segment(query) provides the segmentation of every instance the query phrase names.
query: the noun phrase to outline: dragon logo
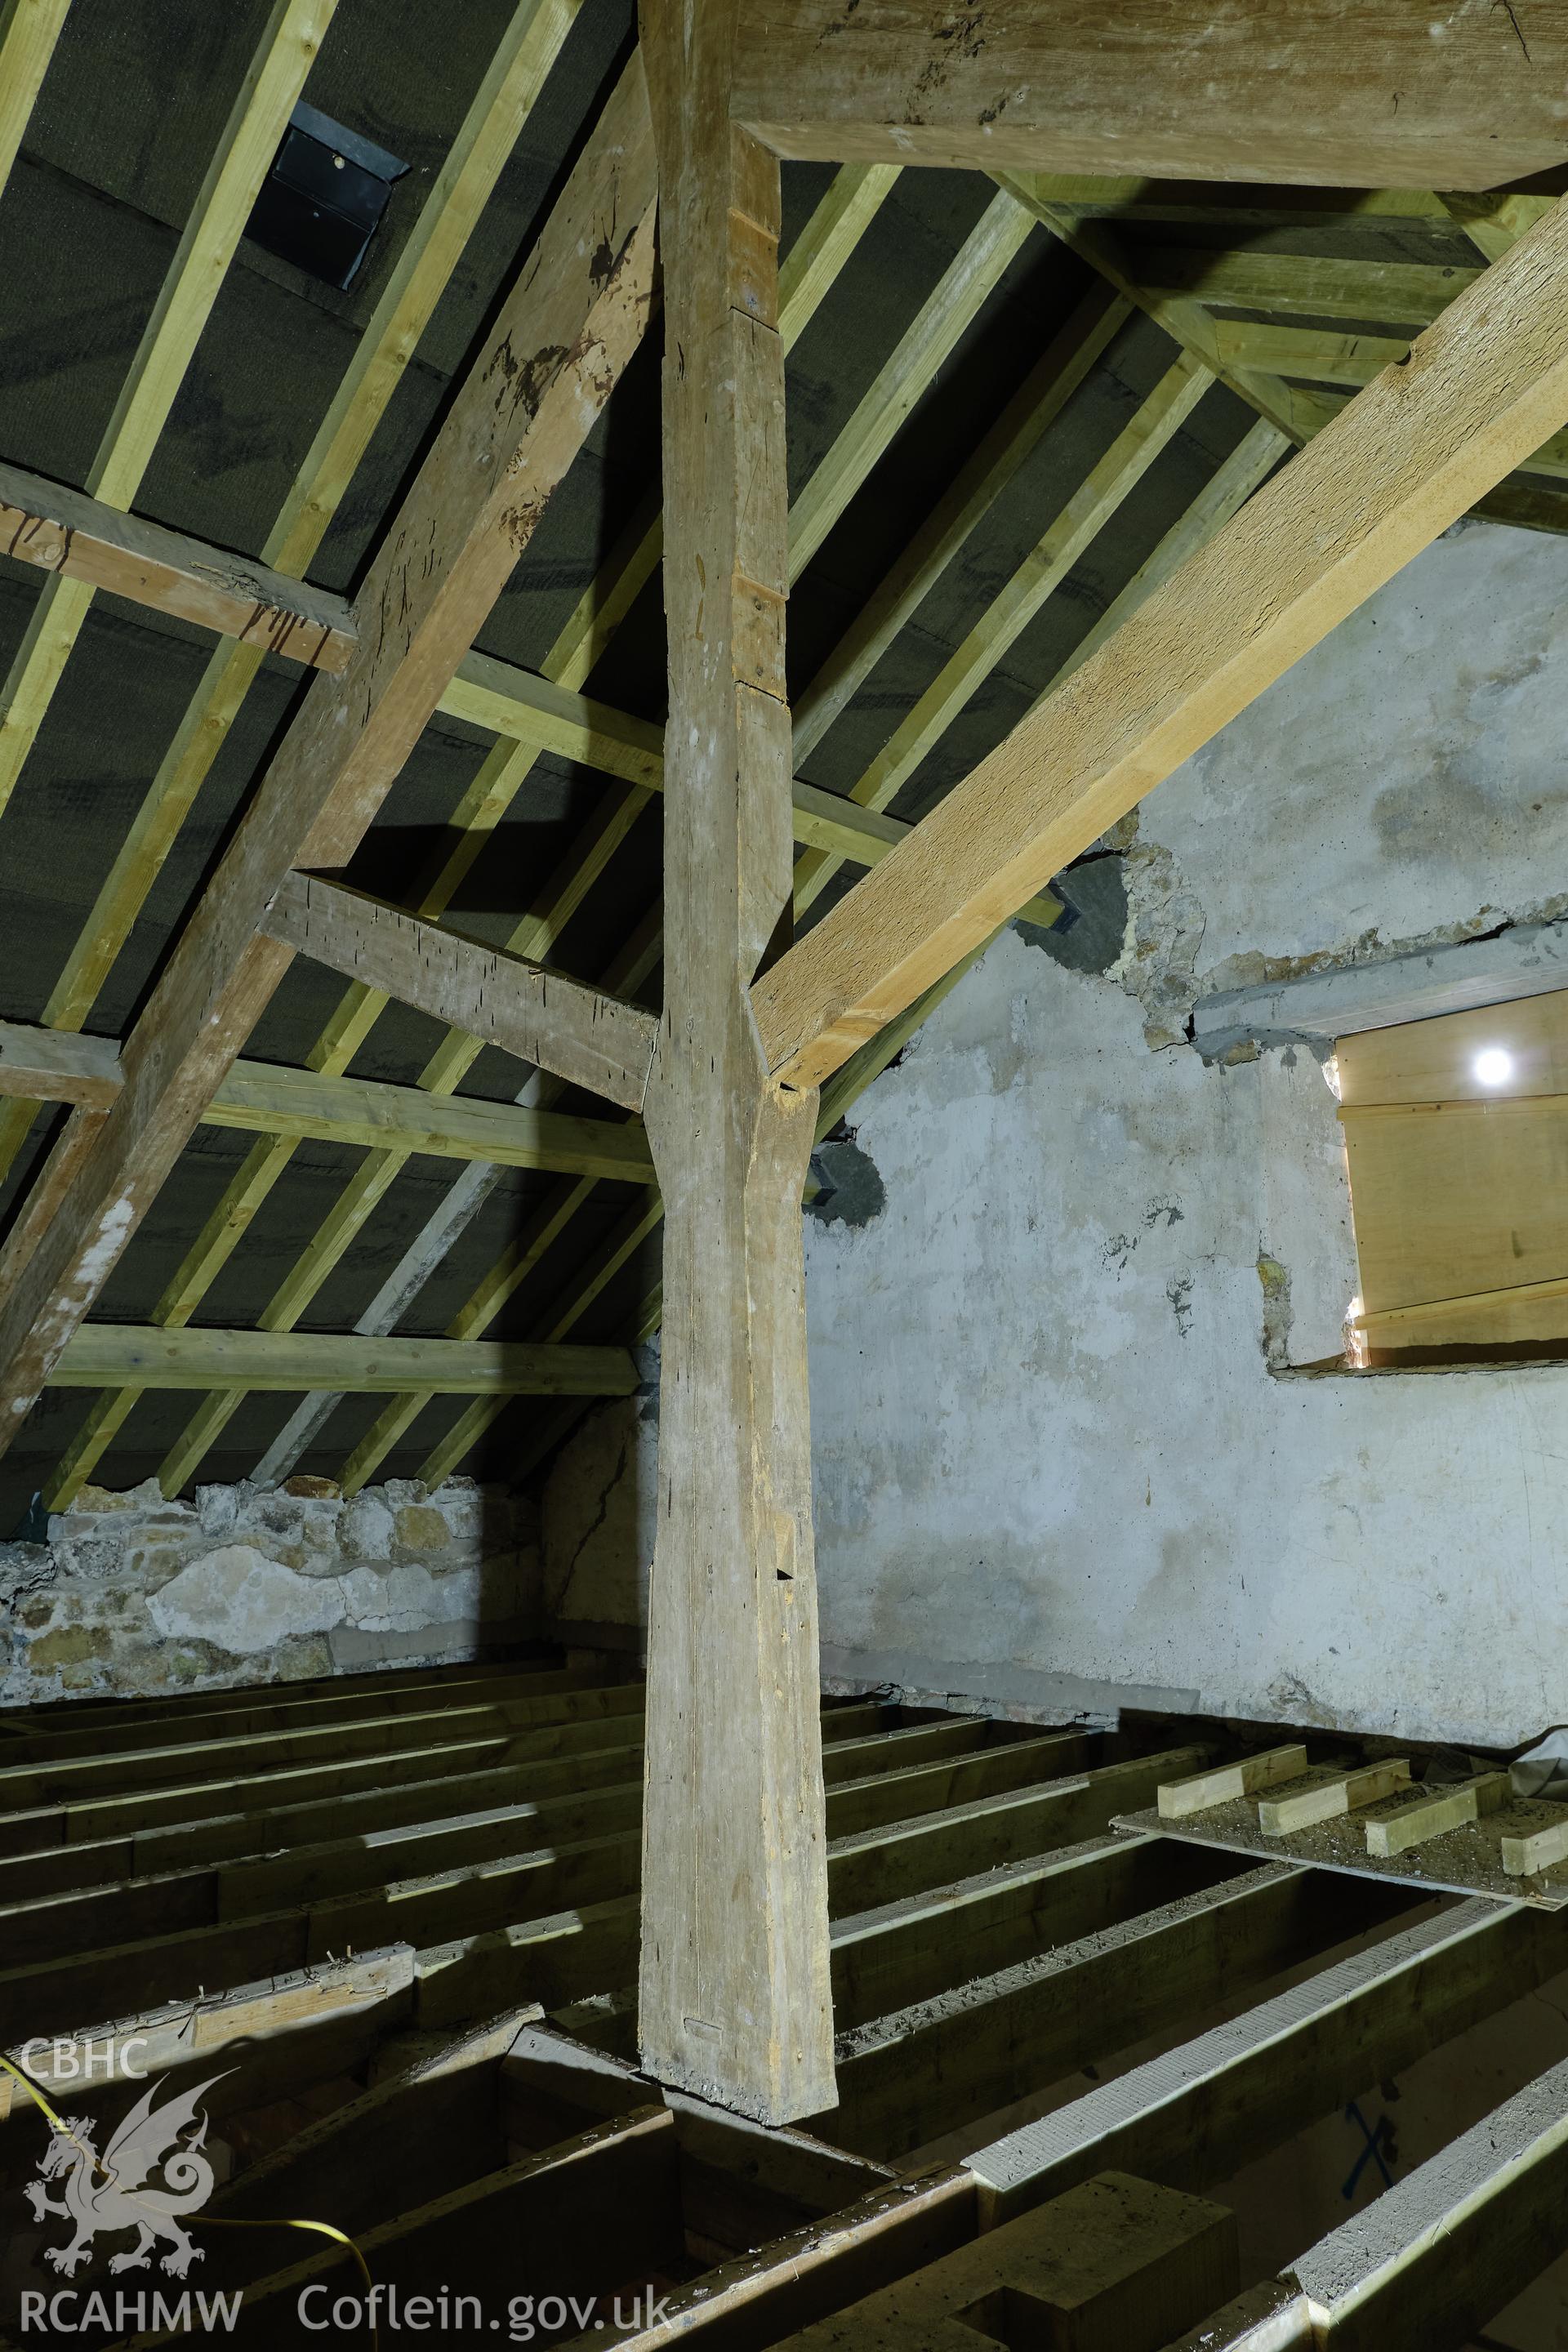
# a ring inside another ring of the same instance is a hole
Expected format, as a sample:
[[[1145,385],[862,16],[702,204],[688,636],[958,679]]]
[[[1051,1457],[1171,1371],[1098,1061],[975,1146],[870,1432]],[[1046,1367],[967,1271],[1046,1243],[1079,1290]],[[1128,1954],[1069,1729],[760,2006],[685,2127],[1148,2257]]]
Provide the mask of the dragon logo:
[[[205,2114],[188,2140],[178,2137],[196,2121],[199,2103],[217,2075],[153,2108],[152,2084],[120,2124],[100,2158],[94,2146],[92,2119],[65,2117],[55,2126],[37,2179],[24,2189],[37,2221],[52,2213],[73,2222],[75,2234],[69,2244],[44,2249],[46,2260],[68,2276],[89,2257],[96,2233],[138,2231],[136,2246],[110,2258],[110,2272],[148,2267],[155,2242],[169,2243],[160,2267],[179,2278],[204,2254],[181,2226],[181,2217],[199,2210],[214,2189],[215,2172],[203,2149],[207,2127]],[[61,2180],[62,2197],[50,2198],[45,2184]],[[161,2169],[163,2186],[146,2186],[150,2175]]]

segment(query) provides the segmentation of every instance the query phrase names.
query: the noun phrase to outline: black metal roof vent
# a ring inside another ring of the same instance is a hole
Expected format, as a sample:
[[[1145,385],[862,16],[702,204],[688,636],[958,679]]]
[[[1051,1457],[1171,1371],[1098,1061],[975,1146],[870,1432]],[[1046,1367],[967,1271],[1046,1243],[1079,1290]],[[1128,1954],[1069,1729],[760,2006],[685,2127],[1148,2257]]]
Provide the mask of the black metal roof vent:
[[[409,169],[406,163],[302,101],[296,108],[245,232],[269,252],[338,289],[346,289],[353,280],[389,199],[392,184]]]

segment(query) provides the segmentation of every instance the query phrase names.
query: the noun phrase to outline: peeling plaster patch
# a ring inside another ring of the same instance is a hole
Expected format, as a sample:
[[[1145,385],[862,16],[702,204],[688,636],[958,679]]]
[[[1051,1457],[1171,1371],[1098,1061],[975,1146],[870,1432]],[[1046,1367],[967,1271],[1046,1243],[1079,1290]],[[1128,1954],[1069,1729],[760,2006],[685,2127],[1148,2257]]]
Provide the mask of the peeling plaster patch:
[[[816,1197],[806,1204],[806,1213],[826,1225],[841,1223],[854,1229],[870,1224],[886,1206],[886,1189],[876,1165],[850,1131],[840,1139],[826,1141],[812,1154],[811,1170],[820,1188]]]
[[[1123,951],[1109,972],[1144,1009],[1144,1039],[1152,1051],[1187,1042],[1192,1008],[1200,992],[1195,975],[1205,929],[1205,914],[1194,892],[1186,885],[1173,855],[1161,844],[1135,839],[1121,862],[1127,889],[1128,920]]]
[[[1293,1318],[1289,1270],[1260,1246],[1256,1265],[1263,1296],[1263,1310],[1260,1343],[1265,1360],[1271,1373],[1288,1369],[1289,1360],[1289,1339]]]
[[[1189,1336],[1193,1311],[1191,1303],[1194,1278],[1190,1273],[1168,1277],[1165,1286],[1165,1294],[1171,1305],[1178,1332],[1184,1339]]]
[[[100,1218],[98,1232],[80,1260],[76,1277],[76,1288],[95,1292],[115,1264],[129,1234],[132,1220],[132,1202],[126,1197],[112,1202]]]
[[[1324,1706],[1303,1680],[1294,1673],[1284,1673],[1268,1685],[1268,1696],[1279,1709],[1280,1718],[1288,1723],[1334,1727],[1337,1719],[1332,1710]]]
[[[1131,1255],[1138,1244],[1138,1236],[1118,1234],[1108,1238],[1101,1247],[1100,1255],[1102,1266],[1109,1272],[1114,1272],[1118,1277],[1128,1268]]]

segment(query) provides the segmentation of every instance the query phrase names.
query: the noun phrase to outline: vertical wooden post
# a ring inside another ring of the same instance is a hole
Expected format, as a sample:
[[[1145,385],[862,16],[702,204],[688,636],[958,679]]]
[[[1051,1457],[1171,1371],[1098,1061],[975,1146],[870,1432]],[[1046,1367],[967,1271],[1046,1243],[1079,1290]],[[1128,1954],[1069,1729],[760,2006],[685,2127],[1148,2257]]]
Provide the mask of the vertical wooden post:
[[[651,2074],[767,2121],[783,2122],[834,2105],[800,1202],[818,1098],[771,1085],[746,992],[767,954],[787,945],[793,857],[789,716],[784,667],[787,509],[783,352],[775,322],[779,164],[728,120],[734,0],[642,0],[641,25],[660,169],[659,220],[666,322],[664,373],[665,592],[670,670],[664,824],[666,1006],[645,1115],[666,1209],[658,1521],[650,1605],[639,2034]]]

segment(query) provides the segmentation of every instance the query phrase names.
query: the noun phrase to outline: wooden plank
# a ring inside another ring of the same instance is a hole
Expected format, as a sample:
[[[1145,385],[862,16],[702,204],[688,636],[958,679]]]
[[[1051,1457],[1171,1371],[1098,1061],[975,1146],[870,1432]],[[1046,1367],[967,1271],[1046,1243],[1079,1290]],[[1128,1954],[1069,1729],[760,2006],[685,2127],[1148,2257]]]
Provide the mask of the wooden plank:
[[[616,1685],[517,1696],[504,1693],[494,1701],[434,1700],[423,1717],[395,1709],[383,1716],[255,1734],[215,1732],[202,1741],[117,1751],[110,1739],[84,1753],[0,1765],[0,1806],[7,1816],[16,1809],[77,1802],[97,1795],[116,1802],[121,1793],[136,1790],[148,1810],[147,1827],[158,1818],[189,1818],[182,1796],[160,1811],[181,1782],[201,1796],[200,1819],[245,1801],[244,1775],[289,1765],[311,1766],[429,1747],[438,1748],[466,1735],[508,1735],[537,1726],[580,1726],[600,1717],[613,1722],[615,1743],[635,1737],[641,1709],[642,1693],[637,1685]],[[607,1735],[588,1732],[581,1741],[562,1736],[496,1759],[505,1762],[609,1740]],[[213,1802],[215,1780],[225,1802]],[[115,1827],[125,1827],[125,1816],[115,1814]]]
[[[424,2297],[431,2323],[452,2343],[478,2331],[485,2310],[548,2306],[552,2297],[584,2300],[592,2310],[602,2294],[606,2318],[618,2289],[626,2309],[641,2283],[685,2265],[674,2117],[663,2106],[643,2105],[542,2153],[489,2173],[364,2230],[356,2240],[373,2279],[393,2291],[404,2311],[418,2312],[414,2297]],[[318,2318],[323,2326],[345,2285],[342,2250],[331,2247],[255,2282],[247,2290],[230,2338],[238,2346],[273,2347]],[[438,2319],[443,2308],[452,2314],[452,2327]]]
[[[647,2072],[767,2123],[784,2123],[832,2102],[833,2069],[800,1201],[814,1133],[816,1101],[771,1087],[749,1013],[746,985],[771,947],[791,897],[790,739],[784,667],[784,614],[788,585],[783,346],[777,328],[778,164],[730,125],[726,102],[733,16],[728,0],[693,16],[672,0],[648,0],[640,18],[660,161],[660,233],[666,311],[663,432],[669,710],[664,840],[665,1012],[645,1113],[665,1206],[665,1281],[675,1301],[661,1364],[658,1532],[650,1596],[639,2038]]]
[[[1093,840],[1568,417],[1568,314],[1558,298],[1568,249],[1568,217],[1559,206],[1417,341],[1407,366],[1378,380],[1352,401],[965,781],[752,987],[752,1003],[775,1081],[815,1087],[873,1032]]]
[[[1416,1343],[1435,1344],[1438,1335],[1435,1328],[1453,1323],[1460,1328],[1441,1337],[1472,1340],[1484,1336],[1472,1322],[1468,1330],[1461,1328],[1473,1318],[1507,1310],[1511,1318],[1517,1311],[1546,1307],[1568,1295],[1568,1275],[1524,1284],[1500,1286],[1367,1312],[1349,1318],[1352,1328],[1373,1332],[1396,1334],[1407,1328],[1416,1328]],[[1554,1334],[1563,1320],[1554,1309],[1549,1319]]]
[[[1118,2173],[1109,2172],[979,2237],[973,2242],[821,2323],[783,2338],[780,2352],[823,2352],[849,2342],[868,2352],[973,2352],[1006,2338],[1088,2352],[1157,2352],[1178,2331],[1233,2294],[1240,2277],[1236,2218],[1227,2209]]]
[[[343,677],[319,674],[123,1051],[126,1084],[90,1154],[25,1265],[11,1245],[0,1255],[0,1383],[7,1443],[97,1294],[288,968],[291,953],[259,933],[258,921],[292,867],[341,867],[369,824],[639,339],[652,299],[653,151],[641,65],[633,59],[563,194],[371,569],[360,602],[363,635]],[[511,388],[498,408],[496,379]]]
[[[1128,300],[1098,287],[1084,298],[959,471],[792,709],[793,757],[797,764],[815,748],[987,513],[991,511],[1131,311]]]
[[[470,655],[442,700],[441,709],[514,741],[584,763],[653,793],[664,789],[663,730],[488,656]],[[837,793],[826,791],[797,778],[792,782],[793,835],[798,843],[826,849],[859,866],[873,865],[911,830],[907,823],[862,809]]]
[[[286,876],[260,919],[261,932],[336,971],[468,1031],[470,1034],[638,1113],[642,1107],[658,1028],[654,1015],[565,977],[312,874]]]
[[[877,809],[885,808],[913,776],[945,732],[1136,488],[1214,382],[1206,367],[1184,355],[1168,370],[979,618],[852,788],[851,798]],[[837,870],[837,859],[820,857],[801,861],[794,888],[797,909],[811,905]],[[1005,912],[1030,914],[1021,906]]]
[[[1363,1307],[1357,1324],[1396,1348],[1408,1327],[1411,1344],[1500,1344],[1555,1339],[1564,1327],[1560,1278],[1568,1264],[1568,1219],[1560,1212],[1558,1178],[1568,1129],[1568,992],[1557,992],[1340,1038],[1335,1055],[1351,1178]]]
[[[69,0],[6,0],[0,7],[0,192],[4,191],[65,19]]]
[[[835,2024],[842,2033],[1084,1937],[1237,1874],[1238,1865],[1169,1838],[1132,1837],[1112,1831],[834,1920],[832,1941]]]
[[[310,2124],[222,2187],[205,2210],[213,2222],[278,2220],[308,2213],[353,2235],[503,2167],[508,2159],[499,2098],[500,2070],[509,2048],[539,2014],[530,2004],[466,2028],[431,2049],[416,2041],[400,2063],[395,2057],[360,2096]],[[219,2227],[205,2241],[202,2276],[208,2290],[247,2286],[274,2270],[290,2242],[279,2232]],[[627,2099],[627,2108],[647,2103],[646,2085],[640,2098]]]
[[[954,1804],[933,1815],[887,1824],[835,1840],[829,1862],[829,1885],[836,1916],[881,1906],[976,1872],[1070,1845],[1100,1832],[1127,1804],[1152,1799],[1159,1779],[1195,1769],[1208,1759],[1210,1750],[1199,1746],[1170,1750]]]
[[[89,496],[125,509],[134,499],[284,130],[334,14],[337,0],[277,0],[251,60],[84,485]],[[46,581],[0,693],[0,810],[7,803],[91,602],[91,584],[55,573]],[[38,11],[29,11],[37,34]]]
[[[416,1384],[439,1395],[472,1393],[624,1395],[635,1393],[640,1381],[629,1351],[617,1348],[541,1347],[527,1342],[432,1339],[404,1336],[368,1339],[356,1335],[214,1329],[206,1327],[121,1326],[80,1324],[47,1375],[51,1387],[98,1387],[132,1383],[155,1389],[210,1389],[218,1386],[261,1391],[298,1391],[328,1386],[353,1394],[392,1394]]]
[[[1268,1864],[1212,1885],[871,2022],[840,2040],[838,2114],[816,2118],[812,2128],[851,2149],[888,2161],[1056,2084],[1079,2068],[1131,2045],[1320,1950],[1384,1921],[1411,1900],[1410,1891]]]
[[[1346,1107],[1442,1101],[1481,1101],[1568,1093],[1568,991],[1557,987],[1547,992],[1335,1037],[1335,1061],[1342,1103]],[[1479,1056],[1501,1050],[1510,1064],[1500,1079],[1489,1074]]]
[[[1568,1858],[1568,1819],[1561,1823],[1549,1825],[1524,1835],[1504,1834],[1501,1842],[1503,1867],[1510,1876],[1531,1875],[1545,1870]]]
[[[1447,199],[1426,189],[1302,186],[1272,182],[1157,180],[1141,176],[1052,174],[1032,173],[1042,198],[1079,216],[1140,224],[1194,224],[1209,228],[1314,227],[1387,222],[1436,224],[1450,215]],[[1563,190],[1516,200],[1535,207],[1524,226],[1531,225]]]
[[[977,1801],[1008,1790],[1060,1779],[1093,1764],[1100,1746],[1092,1733],[1060,1733],[984,1748],[978,1752],[832,1784],[827,1790],[826,1817],[829,1834],[837,1839]]]
[[[1308,1769],[1308,1753],[1304,1745],[1294,1743],[1253,1754],[1235,1763],[1220,1767],[1175,1781],[1160,1784],[1156,1803],[1162,1819],[1179,1819],[1232,1799],[1250,1795],[1279,1781],[1297,1778]]]
[[[1479,1819],[1480,1812],[1493,1811],[1509,1801],[1510,1780],[1506,1770],[1482,1774],[1447,1792],[1432,1792],[1366,1822],[1366,1844],[1369,1854],[1390,1856]]]
[[[557,682],[486,655],[471,651],[441,697],[441,710],[478,727],[655,791],[662,786],[664,730],[654,722],[613,709]]]
[[[504,1778],[503,1791],[529,1799],[635,1780],[640,1768],[641,1717],[586,1717],[513,1728],[501,1717],[469,1718],[459,1708],[455,1725],[443,1717],[351,1742],[308,1739],[272,1755],[241,1755],[226,1773],[224,1754],[210,1752],[197,1773],[146,1780],[140,1769],[126,1776],[136,1793],[122,1797],[99,1783],[78,1792],[67,1782],[29,1797],[8,1791],[0,1822],[0,1871],[17,1864],[51,1864],[39,1884],[64,1892],[83,1882],[70,1857],[79,1849],[91,1856],[111,1854],[117,1871],[121,1846],[129,1844],[132,1874],[175,1866],[183,1861],[241,1859],[275,1831],[280,1842],[330,1833],[341,1819],[380,1827],[416,1820],[447,1800],[483,1801]]]
[[[1558,1972],[1568,1951],[1568,1922],[1471,1897],[1383,1938],[1011,2133],[969,2157],[987,2221],[1001,2220],[1110,2165],[1196,2189],[1216,2186],[1310,2124],[1342,2106],[1349,2086],[1396,2076],[1444,2041],[1528,1994]]]
[[[826,459],[815,472],[790,509],[787,558],[788,581],[798,579],[964,331],[1025,246],[1034,226],[1029,215],[1008,192],[999,192],[910,323],[837,437]]]
[[[1477,516],[1514,527],[1563,534],[1568,533],[1568,492],[1552,488],[1545,483],[1516,476],[1475,503],[1472,510]]]
[[[1259,1831],[1269,1836],[1285,1835],[1390,1797],[1411,1780],[1408,1759],[1387,1759],[1323,1778],[1301,1791],[1259,1801],[1258,1814]]]
[[[106,1111],[117,1100],[122,1082],[118,1048],[113,1040],[0,1021],[0,1095],[17,1095],[39,1101],[68,1102]]]
[[[275,1696],[262,1697],[252,1685],[197,1696],[197,1705],[167,1711],[144,1700],[126,1703],[125,1710],[84,1708],[79,1720],[74,1704],[43,1728],[26,1735],[5,1749],[5,1762],[48,1761],[59,1756],[132,1752],[142,1748],[170,1748],[255,1730],[347,1724],[370,1717],[428,1714],[436,1705],[502,1704],[555,1692],[608,1686],[598,1670],[584,1667],[540,1670],[489,1667],[465,1661],[466,1670],[440,1675],[428,1667],[406,1681],[388,1672],[385,1690],[352,1686],[341,1695],[307,1686],[294,1694],[288,1685],[275,1686]]]
[[[1268,254],[1151,247],[1140,257],[1146,290],[1155,298],[1194,299],[1205,304],[1259,311],[1368,321],[1429,325],[1483,274],[1480,268],[1453,264],[1333,259],[1291,254]]]
[[[146,2005],[130,2015],[86,2026],[78,2020],[61,2032],[58,2055],[53,2033],[26,2052],[27,2072],[58,2104],[117,2115],[130,2105],[125,2060],[170,2087],[212,2078],[214,2058],[231,2053],[242,2062],[223,2079],[209,2105],[214,2116],[309,2086],[366,2063],[379,2039],[406,2024],[413,2011],[414,1952],[405,1944],[232,1988],[213,1987],[194,1998]],[[17,2186],[37,2166],[38,2112],[11,2074],[0,2084],[0,2183]],[[97,2062],[89,2074],[84,2063],[91,2051]]]
[[[896,175],[877,167],[847,167],[835,178],[780,271],[778,331],[786,352],[807,322],[833,268],[840,268]],[[645,529],[640,520],[574,612],[543,666],[550,677],[580,686],[658,561],[663,528],[657,517]],[[542,956],[552,945],[560,926],[647,803],[644,787],[629,783],[595,819],[565,864],[565,878],[553,883],[508,941],[517,950]],[[587,1188],[559,1189],[452,1320],[451,1336],[482,1328],[592,1195]],[[480,1182],[466,1177],[422,1232],[378,1297],[367,1328],[388,1328],[478,1213],[486,1195]],[[300,1264],[300,1279],[286,1286],[287,1312],[322,1278],[373,1202],[377,1177],[368,1169]],[[836,799],[828,806],[796,787],[795,824],[831,819],[845,833],[844,853],[868,862],[886,846],[880,823]],[[639,927],[603,975],[605,986],[636,994],[657,965],[662,943],[656,914]],[[351,1476],[366,1477],[417,1415],[421,1401],[413,1393],[380,1416],[353,1456]],[[308,1399],[268,1453],[268,1465],[291,1462],[331,1406],[325,1397]],[[462,1458],[489,1424],[483,1410],[464,1414],[433,1450],[428,1461],[450,1465]],[[850,449],[830,451],[824,463],[852,492],[879,451],[874,437],[860,436]],[[902,377],[928,383],[942,346],[905,350]],[[602,1279],[609,1279],[616,1250],[638,1248],[647,1230],[628,1217],[605,1257]],[[443,1048],[426,1075],[431,1084],[455,1084],[453,1054]],[[546,1452],[559,1433],[542,1424],[530,1444]],[[1041,923],[1054,919],[1054,903],[1046,896],[1030,909]],[[184,1475],[193,1465],[194,1445],[170,1459]],[[330,1049],[343,1050],[353,1031],[339,1024]],[[222,1235],[215,1235],[211,1256],[221,1256]],[[196,1433],[198,1442],[210,1439],[210,1424]],[[516,782],[525,771],[514,761]]]
[[[1216,347],[1229,366],[1359,388],[1373,379],[1384,367],[1401,363],[1408,352],[1409,338],[1334,333],[1323,330],[1269,325],[1223,319],[1215,321]]]
[[[16,561],[54,575],[73,579],[314,667],[342,672],[356,639],[353,608],[345,599],[288,578],[266,566],[113,508],[89,495],[0,462],[0,550]]]
[[[1405,0],[1369,15],[1352,0],[1337,0],[1282,20],[1267,0],[1248,0],[1220,28],[1200,5],[1131,0],[1111,20],[1083,0],[960,26],[913,0],[750,0],[741,17],[733,101],[736,116],[786,159],[872,161],[1201,180],[1268,180],[1315,185],[1489,188],[1562,164],[1564,141],[1552,95],[1568,70],[1568,34],[1549,16],[1526,42],[1495,16],[1455,22],[1442,42],[1431,38],[1428,13]]]
[[[1562,2202],[1568,2181],[1568,2062],[1545,2072],[1292,2262],[1292,2275],[1309,2300],[1313,2342],[1343,2352],[1387,2352],[1389,2347],[1461,2347],[1547,2265],[1559,2247]]]
[[[204,1115],[204,1124],[374,1148],[385,1147],[496,1166],[563,1171],[605,1180],[646,1184],[652,1177],[652,1161],[639,1125],[590,1119],[473,1097],[435,1096],[425,1090],[240,1060],[234,1066]],[[5,1024],[0,1024],[0,1091],[5,1087]],[[68,1037],[71,1045],[103,1042]]]
[[[713,2268],[664,2298],[663,2324],[673,2338],[713,2345],[716,2352],[746,2352],[778,2340],[781,2328],[805,2326],[939,2258],[974,2235],[975,2192],[973,2179],[962,2167],[945,2166],[874,2191],[826,2219],[813,2221],[765,2247]],[[648,2352],[648,2338],[639,2317],[614,2322],[595,2341],[608,2352]]]

